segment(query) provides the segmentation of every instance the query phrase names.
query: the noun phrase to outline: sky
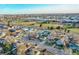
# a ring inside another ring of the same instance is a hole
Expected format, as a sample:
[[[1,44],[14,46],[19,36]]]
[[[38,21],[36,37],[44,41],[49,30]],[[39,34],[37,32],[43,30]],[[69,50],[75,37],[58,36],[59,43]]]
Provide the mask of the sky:
[[[79,4],[0,4],[0,14],[38,14],[45,13],[43,14],[47,13],[45,14],[50,13],[79,13]]]

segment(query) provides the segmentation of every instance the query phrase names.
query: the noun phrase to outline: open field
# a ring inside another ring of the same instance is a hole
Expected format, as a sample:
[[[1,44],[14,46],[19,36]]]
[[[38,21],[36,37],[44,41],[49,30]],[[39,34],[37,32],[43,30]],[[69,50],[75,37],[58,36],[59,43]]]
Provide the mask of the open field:
[[[69,29],[70,31],[75,33],[79,33],[79,28],[73,28]]]
[[[14,25],[18,25],[29,26],[40,26],[40,23],[38,23],[34,21],[35,22],[18,22]],[[51,27],[56,28],[58,26],[63,26],[59,24],[57,24],[53,23],[55,24],[50,23],[49,25],[49,23],[45,24],[46,23],[42,24],[42,27]],[[69,28],[70,31],[75,33],[79,33],[79,28]]]
[[[35,22],[16,22],[15,25],[20,25],[27,26],[37,23]]]
[[[62,26],[58,24],[42,24],[42,27],[52,27],[56,28],[58,26]],[[36,23],[34,26],[39,26],[41,25]]]
[[[15,25],[19,25],[28,26],[40,26],[40,23],[38,23],[34,21],[35,22],[16,22]],[[54,24],[50,23],[45,24],[47,23],[42,23],[42,27],[52,27],[56,28],[58,26],[63,26],[58,24],[52,23]]]

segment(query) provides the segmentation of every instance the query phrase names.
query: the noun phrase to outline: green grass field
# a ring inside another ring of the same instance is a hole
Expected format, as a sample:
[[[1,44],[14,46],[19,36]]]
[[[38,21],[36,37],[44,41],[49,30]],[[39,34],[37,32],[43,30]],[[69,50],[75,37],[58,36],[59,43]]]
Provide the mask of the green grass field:
[[[69,30],[72,32],[77,33],[79,33],[79,28],[70,28]]]
[[[51,27],[51,26],[55,28],[58,26],[62,26],[63,25],[55,24],[42,24],[42,27]],[[69,30],[74,33],[79,33],[79,28],[66,28]],[[35,24],[35,26],[39,26],[41,24]]]
[[[55,24],[42,24],[42,27],[51,27],[56,28],[57,26],[61,26],[63,25]],[[33,26],[40,26],[39,22],[37,25],[37,23]]]
[[[21,25],[25,26],[23,25],[28,26],[26,25],[31,26],[33,25],[29,25],[31,24],[35,24],[33,26],[40,26],[40,23],[32,22],[17,22],[16,25]],[[54,24],[50,23],[44,23],[43,22],[42,27],[51,27],[56,28],[58,26],[63,26],[58,24],[52,23]],[[72,32],[77,33],[79,33],[79,28],[66,28],[68,29]]]

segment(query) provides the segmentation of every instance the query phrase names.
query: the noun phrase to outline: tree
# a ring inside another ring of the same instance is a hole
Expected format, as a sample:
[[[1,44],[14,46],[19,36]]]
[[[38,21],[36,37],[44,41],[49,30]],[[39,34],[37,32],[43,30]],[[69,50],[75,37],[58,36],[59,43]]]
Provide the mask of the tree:
[[[52,27],[48,27],[49,30],[55,29]]]
[[[52,27],[50,27],[50,30],[55,29]]]
[[[59,26],[57,26],[56,29],[61,29],[61,27]]]
[[[40,24],[40,27],[42,27],[42,24]]]

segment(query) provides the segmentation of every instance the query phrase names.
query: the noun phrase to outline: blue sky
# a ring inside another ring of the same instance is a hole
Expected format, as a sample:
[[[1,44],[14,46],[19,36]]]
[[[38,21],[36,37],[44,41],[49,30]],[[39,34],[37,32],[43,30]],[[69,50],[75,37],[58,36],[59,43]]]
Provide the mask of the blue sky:
[[[65,5],[61,4],[0,4],[0,14],[32,14],[45,13],[79,13],[79,5],[77,4],[66,4],[68,5],[64,4]]]

